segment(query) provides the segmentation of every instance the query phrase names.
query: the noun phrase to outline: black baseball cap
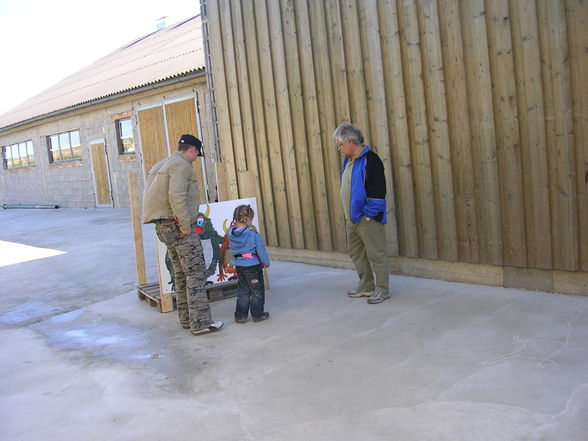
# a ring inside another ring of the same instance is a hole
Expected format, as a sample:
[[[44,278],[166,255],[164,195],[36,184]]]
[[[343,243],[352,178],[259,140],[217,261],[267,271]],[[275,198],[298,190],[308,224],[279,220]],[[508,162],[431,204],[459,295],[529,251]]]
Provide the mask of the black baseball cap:
[[[195,146],[198,150],[199,151],[199,155],[197,156],[203,156],[202,149],[202,143],[199,139],[192,135],[188,134],[185,134],[180,137],[179,143],[182,144],[186,144],[191,146]]]

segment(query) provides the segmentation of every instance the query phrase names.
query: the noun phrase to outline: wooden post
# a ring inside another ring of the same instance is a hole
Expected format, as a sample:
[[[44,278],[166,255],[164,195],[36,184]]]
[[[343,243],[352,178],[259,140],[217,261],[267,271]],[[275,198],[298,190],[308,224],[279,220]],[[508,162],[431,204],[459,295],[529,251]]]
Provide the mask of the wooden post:
[[[144,249],[142,232],[140,208],[137,180],[137,175],[134,173],[129,173],[129,190],[134,242],[137,278],[137,284],[140,286],[146,284],[146,273],[145,266]]]
[[[215,168],[217,188],[217,194],[218,202],[220,202],[228,200],[228,188],[226,174],[226,164],[221,162],[215,163]]]

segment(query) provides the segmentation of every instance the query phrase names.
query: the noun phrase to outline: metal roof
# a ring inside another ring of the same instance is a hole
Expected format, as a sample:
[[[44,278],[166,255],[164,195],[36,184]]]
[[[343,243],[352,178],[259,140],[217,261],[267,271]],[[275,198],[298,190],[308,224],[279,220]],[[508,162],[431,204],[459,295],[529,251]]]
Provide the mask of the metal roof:
[[[149,85],[185,76],[204,69],[205,60],[203,47],[200,16],[195,16],[137,39],[131,42],[61,81],[39,94],[29,99],[15,108],[0,116],[0,131],[58,113],[100,100],[110,96],[142,88]]]

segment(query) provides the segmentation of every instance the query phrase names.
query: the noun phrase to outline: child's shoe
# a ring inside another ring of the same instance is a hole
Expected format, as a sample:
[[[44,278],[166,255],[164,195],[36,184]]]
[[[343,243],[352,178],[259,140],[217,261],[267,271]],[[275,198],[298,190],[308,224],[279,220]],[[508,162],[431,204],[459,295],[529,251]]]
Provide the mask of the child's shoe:
[[[269,312],[265,312],[259,317],[252,317],[252,321],[254,322],[258,322],[263,321],[269,318],[270,316]]]

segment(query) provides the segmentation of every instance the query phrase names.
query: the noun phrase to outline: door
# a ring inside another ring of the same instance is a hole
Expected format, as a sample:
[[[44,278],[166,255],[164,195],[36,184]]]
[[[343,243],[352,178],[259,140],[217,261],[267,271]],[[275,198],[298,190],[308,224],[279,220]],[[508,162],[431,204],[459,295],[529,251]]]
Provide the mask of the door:
[[[142,157],[144,169],[144,176],[147,177],[150,170],[158,161],[168,156],[168,151],[166,137],[166,129],[164,124],[163,109],[161,106],[138,110],[139,131],[140,133]]]
[[[112,207],[113,205],[107,157],[104,140],[91,142],[90,145],[91,158],[94,181],[96,200],[96,207]]]

